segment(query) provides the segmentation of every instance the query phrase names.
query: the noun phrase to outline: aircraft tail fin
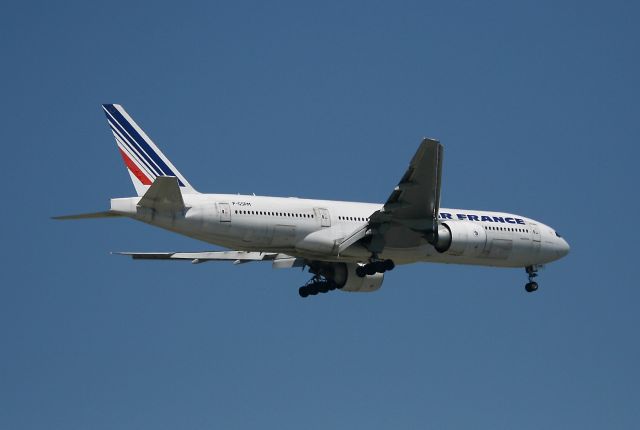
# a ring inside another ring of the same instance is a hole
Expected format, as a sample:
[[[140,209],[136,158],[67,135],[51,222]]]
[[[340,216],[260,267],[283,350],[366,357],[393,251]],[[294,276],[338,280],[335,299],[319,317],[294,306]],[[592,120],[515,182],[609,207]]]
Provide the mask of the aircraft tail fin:
[[[178,185],[181,192],[186,193],[198,193],[187,180],[160,150],[143,130],[128,114],[120,104],[104,104],[102,106],[115,139],[121,156],[127,168],[138,195],[143,196],[158,177],[168,176],[177,178]]]

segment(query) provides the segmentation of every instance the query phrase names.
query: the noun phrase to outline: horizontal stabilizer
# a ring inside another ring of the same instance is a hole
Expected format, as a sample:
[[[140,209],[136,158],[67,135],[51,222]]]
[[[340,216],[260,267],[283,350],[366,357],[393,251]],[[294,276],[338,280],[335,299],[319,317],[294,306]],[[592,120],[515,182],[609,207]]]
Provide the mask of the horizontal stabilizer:
[[[153,260],[189,260],[193,263],[200,263],[210,261],[232,261],[237,264],[255,261],[274,261],[274,267],[279,268],[275,263],[284,259],[288,262],[283,266],[294,267],[300,267],[289,260],[293,259],[289,255],[276,253],[255,252],[235,251],[214,251],[212,252],[193,252],[189,253],[185,252],[114,252],[113,254],[130,256],[134,259]]]
[[[71,215],[59,216],[52,217],[52,219],[57,220],[68,220],[87,219],[108,218],[117,217],[121,217],[122,215],[113,212],[107,211],[102,211],[104,212],[99,212],[80,214]]]
[[[182,211],[185,207],[181,191],[176,177],[158,176],[143,196],[138,203],[139,206],[154,209],[158,211],[164,211],[169,212]]]

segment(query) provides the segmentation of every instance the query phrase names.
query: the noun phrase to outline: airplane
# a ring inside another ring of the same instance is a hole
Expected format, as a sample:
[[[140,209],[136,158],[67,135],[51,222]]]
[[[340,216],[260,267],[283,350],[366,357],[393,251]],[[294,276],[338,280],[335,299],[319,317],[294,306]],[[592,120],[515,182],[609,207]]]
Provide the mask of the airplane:
[[[336,290],[351,292],[372,292],[381,288],[385,273],[400,265],[422,262],[473,265],[506,268],[524,268],[528,277],[525,290],[532,293],[538,289],[536,277],[540,268],[567,255],[570,247],[566,240],[554,229],[536,220],[511,213],[479,210],[440,208],[443,147],[436,139],[424,138],[400,180],[383,204],[231,194],[208,194],[198,192],[119,104],[103,104],[103,109],[120,153],[137,193],[136,197],[112,198],[109,211],[53,217],[60,220],[126,217],[228,249],[224,251],[184,252],[117,252],[113,253],[144,260],[186,260],[196,263],[212,261],[230,261],[236,264],[258,261],[270,261],[273,268],[305,267],[314,276],[297,291],[302,298]]]

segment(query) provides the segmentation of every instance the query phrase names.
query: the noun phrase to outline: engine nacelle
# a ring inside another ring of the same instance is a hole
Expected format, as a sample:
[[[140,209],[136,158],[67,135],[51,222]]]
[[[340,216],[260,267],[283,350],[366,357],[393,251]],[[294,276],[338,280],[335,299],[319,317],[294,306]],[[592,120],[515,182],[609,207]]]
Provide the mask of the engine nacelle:
[[[353,263],[325,263],[317,272],[326,278],[336,283],[339,289],[350,292],[372,292],[378,290],[381,286],[385,276],[381,273],[377,273],[373,275],[367,275],[361,278],[356,273],[357,264]]]
[[[433,245],[438,252],[450,255],[473,257],[479,256],[485,250],[487,242],[486,231],[481,225],[470,221],[449,221],[439,224],[437,242]]]

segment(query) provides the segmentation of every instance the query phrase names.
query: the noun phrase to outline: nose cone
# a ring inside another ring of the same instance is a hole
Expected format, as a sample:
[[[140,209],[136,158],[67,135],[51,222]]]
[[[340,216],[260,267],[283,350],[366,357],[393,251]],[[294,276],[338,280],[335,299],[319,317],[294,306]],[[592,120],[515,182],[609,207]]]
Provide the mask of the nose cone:
[[[570,246],[567,241],[563,238],[558,238],[559,240],[557,251],[559,258],[561,258],[567,255],[569,255],[568,254],[570,250]]]

